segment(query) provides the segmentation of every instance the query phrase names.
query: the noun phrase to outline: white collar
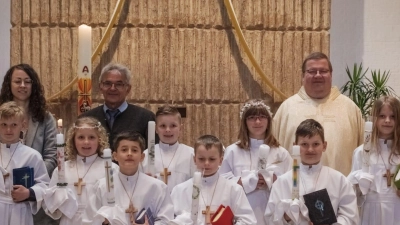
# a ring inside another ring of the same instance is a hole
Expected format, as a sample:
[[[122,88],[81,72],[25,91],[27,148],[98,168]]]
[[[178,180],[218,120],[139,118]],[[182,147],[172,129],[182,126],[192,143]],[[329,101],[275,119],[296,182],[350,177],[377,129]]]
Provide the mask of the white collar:
[[[178,141],[172,145],[164,143],[160,141],[159,144],[160,149],[164,150],[165,151],[174,151],[178,148],[179,144],[179,142]]]
[[[202,185],[209,186],[209,185],[213,185],[217,180],[219,176],[219,172],[217,171],[214,175],[207,177],[202,177]]]
[[[1,149],[10,149],[10,151],[15,151],[18,146],[23,144],[19,141],[18,142],[10,144],[1,143]]]
[[[250,138],[250,148],[253,149],[258,149],[262,143],[263,144],[264,144],[264,140],[263,139],[261,140],[256,139],[252,138]]]
[[[119,171],[118,174],[119,177],[122,182],[127,183],[133,184],[136,183],[136,179],[138,179],[139,174],[139,172],[140,174],[139,169],[138,169],[135,174],[130,176],[123,174]]]
[[[312,173],[319,172],[321,170],[322,166],[321,161],[317,164],[313,165],[304,165],[302,162],[300,165],[300,171],[306,172],[308,173]]]
[[[90,156],[86,157],[78,155],[77,156],[77,162],[83,162],[85,164],[89,164],[93,163],[94,159],[95,161],[98,155],[96,151],[96,153]]]

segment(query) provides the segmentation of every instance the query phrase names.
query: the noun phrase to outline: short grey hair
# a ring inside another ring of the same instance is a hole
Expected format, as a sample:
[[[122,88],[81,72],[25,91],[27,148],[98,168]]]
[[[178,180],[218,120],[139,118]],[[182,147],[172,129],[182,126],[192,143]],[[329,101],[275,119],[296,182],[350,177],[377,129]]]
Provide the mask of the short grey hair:
[[[101,73],[99,79],[100,84],[102,81],[103,76],[109,72],[113,70],[117,70],[124,76],[125,76],[127,83],[130,84],[131,77],[131,73],[129,69],[125,66],[121,64],[113,63],[108,63],[101,71]]]

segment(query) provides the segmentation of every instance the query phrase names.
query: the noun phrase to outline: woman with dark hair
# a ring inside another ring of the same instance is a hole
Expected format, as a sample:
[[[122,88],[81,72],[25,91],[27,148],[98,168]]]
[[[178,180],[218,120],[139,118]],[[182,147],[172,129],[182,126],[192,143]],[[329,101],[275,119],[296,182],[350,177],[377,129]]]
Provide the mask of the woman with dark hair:
[[[29,64],[19,64],[11,67],[5,75],[0,94],[0,105],[9,101],[15,101],[18,105],[24,109],[25,115],[25,128],[21,135],[22,142],[26,145],[36,150],[41,154],[50,177],[57,164],[56,139],[56,122],[51,113],[47,111],[46,101],[44,95],[44,89],[35,70]],[[47,216],[41,208],[40,211],[35,215],[33,217],[35,225],[44,224],[58,224],[58,221],[56,221]]]
[[[14,101],[25,110],[25,130],[21,133],[21,138],[24,144],[36,150],[41,154],[46,165],[47,170],[50,177],[57,163],[56,158],[56,123],[54,117],[47,110],[46,101],[44,95],[44,90],[43,86],[40,82],[38,75],[30,65],[26,64],[19,64],[11,67],[7,72],[4,78],[0,95],[0,104],[10,101]]]

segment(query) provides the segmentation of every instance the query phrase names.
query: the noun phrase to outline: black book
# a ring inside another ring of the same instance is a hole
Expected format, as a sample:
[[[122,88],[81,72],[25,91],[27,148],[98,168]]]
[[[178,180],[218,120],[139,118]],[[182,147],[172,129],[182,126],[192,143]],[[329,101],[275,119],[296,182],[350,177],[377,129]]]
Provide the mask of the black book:
[[[34,183],[34,168],[26,167],[21,167],[23,168],[19,168],[13,169],[13,184],[16,185],[22,185],[27,188],[33,187],[32,186],[36,183]]]
[[[152,212],[150,208],[147,208],[147,211],[144,207],[137,215],[135,219],[135,223],[140,224],[144,224],[145,222],[145,216],[146,214],[148,218],[148,222],[150,225],[154,225],[155,224],[155,220],[152,214]]]
[[[332,204],[326,188],[305,195],[303,196],[304,200],[309,212],[309,216],[311,221],[314,225],[327,224],[332,224],[337,222],[336,216],[332,206]]]

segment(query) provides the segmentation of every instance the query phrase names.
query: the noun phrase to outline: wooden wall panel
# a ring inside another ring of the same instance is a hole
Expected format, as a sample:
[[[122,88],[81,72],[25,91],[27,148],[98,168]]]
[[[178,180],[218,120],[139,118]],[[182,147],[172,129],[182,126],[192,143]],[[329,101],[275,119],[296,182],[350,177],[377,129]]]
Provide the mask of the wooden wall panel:
[[[191,145],[199,135],[210,133],[219,136],[226,146],[235,141],[239,127],[239,111],[242,104],[249,98],[263,98],[276,109],[276,103],[283,101],[265,83],[255,69],[239,43],[235,32],[232,28],[223,0],[139,0],[126,1],[120,16],[99,56],[93,62],[93,82],[92,97],[95,105],[101,104],[103,99],[98,87],[98,80],[102,67],[112,61],[127,65],[132,71],[131,92],[128,97],[129,102],[138,104],[155,112],[160,105],[170,103],[187,109],[187,118],[183,119],[185,126],[181,141]],[[46,90],[47,97],[55,94],[64,87],[76,76],[78,44],[77,27],[82,23],[92,25],[92,50],[96,48],[102,37],[118,0],[13,0],[11,7],[11,64],[30,63],[38,71]],[[330,4],[332,0],[231,0],[249,46],[261,68],[271,81],[282,91],[289,96],[297,92],[301,84],[301,62],[312,51],[322,51],[329,54]],[[50,103],[52,112],[58,117],[65,119],[67,127],[76,117],[76,85],[58,99]]]

